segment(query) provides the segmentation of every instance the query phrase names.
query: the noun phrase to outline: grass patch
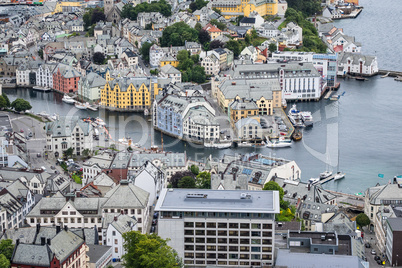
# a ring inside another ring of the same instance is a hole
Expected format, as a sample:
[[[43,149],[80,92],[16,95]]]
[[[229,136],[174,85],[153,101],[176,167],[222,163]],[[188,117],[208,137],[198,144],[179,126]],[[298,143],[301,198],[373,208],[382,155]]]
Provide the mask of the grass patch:
[[[24,114],[39,121],[43,123],[50,122],[46,120],[45,122],[42,118],[42,117],[34,115],[29,113],[26,113]]]
[[[72,178],[77,184],[82,184],[82,180],[78,175],[74,174],[73,173]]]

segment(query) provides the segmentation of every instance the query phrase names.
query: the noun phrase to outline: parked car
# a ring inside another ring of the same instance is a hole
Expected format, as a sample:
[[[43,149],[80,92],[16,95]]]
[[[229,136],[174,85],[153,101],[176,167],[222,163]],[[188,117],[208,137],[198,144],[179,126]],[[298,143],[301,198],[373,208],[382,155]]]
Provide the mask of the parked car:
[[[158,212],[155,212],[153,216],[153,219],[157,219],[159,214]]]
[[[375,257],[374,255],[374,260],[376,261],[380,260],[380,258],[377,254]]]
[[[157,219],[153,219],[152,221],[152,225],[156,225],[157,223]]]
[[[376,255],[376,251],[373,249],[371,252],[372,255]]]
[[[22,129],[20,129],[20,133],[24,133],[24,130]]]
[[[37,153],[37,157],[41,157],[42,156],[41,153]]]
[[[155,226],[152,226],[150,232],[151,234],[155,232]]]
[[[34,136],[33,135],[31,131],[28,135],[30,137]]]
[[[49,167],[53,170],[55,170],[57,168],[54,166]]]

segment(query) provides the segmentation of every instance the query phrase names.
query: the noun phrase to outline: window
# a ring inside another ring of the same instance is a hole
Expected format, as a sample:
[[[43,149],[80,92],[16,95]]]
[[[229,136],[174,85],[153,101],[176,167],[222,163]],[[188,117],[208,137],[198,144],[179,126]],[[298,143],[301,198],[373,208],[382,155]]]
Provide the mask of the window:
[[[118,247],[115,247],[115,253],[118,253]]]
[[[114,239],[114,244],[118,244],[118,239]]]
[[[116,234],[116,232],[114,231],[112,231],[112,235],[115,236]]]

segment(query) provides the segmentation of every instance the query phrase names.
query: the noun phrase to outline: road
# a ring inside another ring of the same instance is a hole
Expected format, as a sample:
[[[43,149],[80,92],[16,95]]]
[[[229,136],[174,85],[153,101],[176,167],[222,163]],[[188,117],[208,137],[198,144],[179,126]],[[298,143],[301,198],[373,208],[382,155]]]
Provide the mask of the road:
[[[374,232],[372,233],[366,230],[366,231],[364,234],[364,242],[367,243],[367,242],[370,243],[370,248],[366,248],[365,246],[365,255],[369,263],[369,267],[371,268],[376,267],[390,267],[389,263],[386,263],[386,265],[380,265],[376,263],[378,262],[374,260],[374,257],[377,255],[381,257],[381,260],[384,260],[384,258],[382,258],[382,256],[380,256],[378,248],[376,245],[376,238]],[[376,255],[371,254],[371,251],[374,249],[376,251]]]

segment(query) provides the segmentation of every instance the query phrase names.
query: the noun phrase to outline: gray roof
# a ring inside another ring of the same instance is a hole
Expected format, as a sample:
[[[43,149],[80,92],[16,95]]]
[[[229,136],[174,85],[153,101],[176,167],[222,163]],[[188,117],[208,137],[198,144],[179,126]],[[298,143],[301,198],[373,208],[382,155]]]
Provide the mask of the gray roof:
[[[260,85],[256,83],[257,79],[252,81],[242,80],[226,80],[219,86],[221,91],[227,100],[234,99],[237,97],[244,98],[248,100],[259,100],[262,96],[266,99],[273,99],[272,91],[280,90],[279,82],[278,79],[260,79],[262,84]]]
[[[147,207],[150,194],[146,191],[126,181],[121,181],[119,185],[110,190],[105,196],[107,199],[102,208],[140,208],[142,209]]]
[[[133,217],[129,217],[128,215],[124,215],[120,214],[117,218],[117,220],[112,219],[114,220],[110,223],[120,234],[123,234],[132,230],[132,229],[137,223],[136,219]]]
[[[279,248],[275,265],[278,267],[299,268],[309,268],[313,267],[328,268],[364,268],[358,256],[338,255],[321,254],[303,253],[294,253],[284,249],[280,249]]]
[[[60,116],[58,120],[51,122],[46,123],[46,134],[51,134],[53,138],[58,137],[70,137],[75,127],[80,127],[83,132],[85,136],[88,136],[93,128],[90,122],[85,122],[82,120],[77,116]]]
[[[64,262],[64,260],[68,257],[84,243],[84,240],[82,239],[77,235],[70,231],[61,230],[51,241],[51,245],[49,246],[52,251],[56,256],[57,259],[60,260],[60,263]]]
[[[240,190],[244,191],[248,190],[248,179],[246,175],[241,174],[234,177],[233,174],[211,174],[211,189],[214,190],[218,190],[218,189],[223,187],[224,190]]]
[[[402,231],[402,218],[388,218],[387,220],[388,224],[393,232],[398,231]]]
[[[167,189],[163,189],[156,205],[155,211],[172,211],[195,212],[221,212],[244,213],[279,213],[279,191],[247,191],[225,190],[227,191],[213,190],[187,189]]]
[[[132,154],[126,151],[119,151],[115,156],[110,166],[110,168],[115,169],[124,169],[128,168],[128,165]]]
[[[170,74],[181,74],[181,72],[177,69],[171,65],[169,64],[167,64],[160,68],[161,73]]]
[[[81,77],[81,74],[72,67],[68,65],[60,63],[54,70],[54,72],[57,72],[59,69],[61,74],[64,78],[68,78]],[[71,60],[73,60],[72,58]]]
[[[1,238],[1,240],[5,239],[9,239],[13,240],[13,242],[15,245],[18,238],[20,242],[20,243],[29,244],[34,243],[35,239],[36,233],[35,231],[36,227],[28,227],[28,228],[8,229],[5,230]]]
[[[364,55],[356,53],[346,52],[344,52],[340,54],[339,58],[339,62],[345,64],[348,62],[348,59],[351,59],[352,64],[358,65],[361,60],[363,62],[365,66],[371,66],[372,62],[376,60],[376,56],[372,56]]]
[[[112,155],[108,153],[104,153],[102,154],[93,156],[84,163],[85,166],[91,166],[96,165],[100,168],[109,168],[109,167],[113,160],[113,155]]]
[[[38,173],[31,171],[24,171],[18,170],[11,168],[0,168],[0,176],[2,180],[7,181],[14,181],[20,178],[24,177],[27,181],[31,181],[34,177],[38,178],[41,183],[46,183],[47,180],[51,175],[45,172],[39,173]]]
[[[88,245],[89,251],[86,253],[89,258],[89,263],[95,263],[100,259],[109,251],[111,247],[110,246],[98,245]]]
[[[40,266],[49,267],[50,263],[53,258],[53,254],[51,250],[47,244],[43,245],[25,244],[19,244],[15,249],[11,262],[11,263],[16,264],[23,264],[31,266]]]
[[[117,78],[107,83],[109,83],[109,84],[112,89],[117,85],[119,86],[120,90],[121,91],[125,92],[130,84],[134,84],[132,85],[138,90],[143,83],[148,89],[151,82],[156,83],[157,83],[157,80],[151,77],[142,77],[128,78],[124,77],[122,78]]]
[[[132,156],[129,166],[132,167],[141,167],[147,161],[152,161],[157,160],[161,162],[165,165],[169,167],[182,167],[186,166],[187,159],[185,153],[155,153],[141,152],[139,153],[134,153]]]
[[[368,188],[366,192],[366,195],[369,199],[370,204],[379,206],[380,205],[381,205],[383,200],[402,200],[402,188],[400,188],[398,184],[387,184],[385,185],[377,186]]]

